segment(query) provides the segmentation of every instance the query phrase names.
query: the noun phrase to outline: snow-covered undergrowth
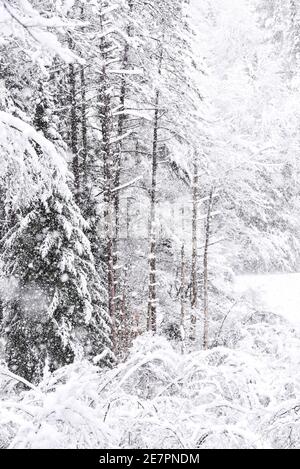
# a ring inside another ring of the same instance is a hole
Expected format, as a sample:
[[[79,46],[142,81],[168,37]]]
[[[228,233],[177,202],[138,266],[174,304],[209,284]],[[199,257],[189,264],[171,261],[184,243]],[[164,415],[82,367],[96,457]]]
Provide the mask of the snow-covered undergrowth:
[[[238,338],[233,348],[218,347],[207,351],[201,351],[183,355],[164,338],[145,335],[137,339],[126,362],[111,370],[103,371],[85,362],[77,363],[61,369],[52,375],[45,376],[39,387],[24,391],[18,391],[14,377],[0,375],[0,447],[21,448],[230,448],[300,448],[300,339],[295,330],[283,319],[273,314],[253,312],[243,317],[241,329],[234,335]]]

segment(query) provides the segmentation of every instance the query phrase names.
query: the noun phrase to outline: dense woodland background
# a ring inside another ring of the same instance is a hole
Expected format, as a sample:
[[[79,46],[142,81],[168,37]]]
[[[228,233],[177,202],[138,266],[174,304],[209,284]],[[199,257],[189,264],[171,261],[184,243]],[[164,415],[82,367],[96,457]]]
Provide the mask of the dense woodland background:
[[[226,447],[296,447],[300,445],[299,405],[294,404],[300,379],[293,366],[299,363],[300,341],[283,319],[253,306],[253,302],[235,293],[235,276],[252,273],[296,272],[300,265],[300,160],[299,156],[300,90],[300,2],[291,0],[0,0],[0,366],[0,446],[29,447]],[[292,344],[294,362],[269,368],[275,358],[286,359],[288,343]],[[291,400],[290,406],[278,417],[278,406]],[[270,363],[246,353],[268,355]],[[192,408],[198,409],[187,423]]]

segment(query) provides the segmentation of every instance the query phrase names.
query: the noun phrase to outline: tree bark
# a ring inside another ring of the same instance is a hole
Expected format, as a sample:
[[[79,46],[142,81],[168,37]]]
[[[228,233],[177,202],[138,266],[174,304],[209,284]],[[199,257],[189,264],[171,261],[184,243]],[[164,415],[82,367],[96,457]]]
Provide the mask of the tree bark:
[[[154,129],[153,139],[152,162],[152,177],[150,201],[150,244],[149,267],[150,271],[149,276],[149,288],[148,311],[148,330],[156,333],[157,323],[156,315],[157,317],[156,278],[156,206],[157,171],[158,141],[158,122],[159,108],[158,110],[159,102],[159,90],[156,91],[155,106]]]
[[[115,233],[113,211],[114,213],[114,197],[113,193],[114,181],[114,160],[111,143],[111,134],[113,125],[112,118],[112,110],[111,99],[109,91],[109,82],[106,68],[107,54],[107,50],[109,46],[106,42],[103,36],[100,45],[100,50],[103,63],[102,70],[100,76],[99,112],[102,134],[102,149],[104,176],[104,201],[105,209],[104,216],[105,234],[106,238],[105,242],[106,246],[105,250],[107,270],[108,296],[108,310],[111,321],[111,337],[114,353],[117,353],[117,330],[115,308],[115,278],[114,269],[115,265],[114,258],[115,253],[114,242]],[[101,29],[103,33],[103,18],[101,15]]]
[[[119,256],[120,220],[120,193],[118,190],[114,192],[113,196],[115,224],[114,249],[114,268],[118,265]],[[119,101],[120,105],[119,110],[120,112],[117,124],[117,136],[121,139],[124,133],[124,126],[126,119],[124,112],[125,110],[125,103],[127,91],[127,79],[125,74],[121,76],[120,95]],[[114,187],[116,188],[120,186],[122,163],[122,157],[123,141],[119,139],[114,157]],[[122,298],[125,294],[121,292],[120,279],[120,275],[118,274],[116,269],[114,269],[115,298],[115,305],[116,315],[120,315],[120,324],[122,328],[121,322],[122,310]],[[128,41],[126,41],[124,47],[122,62],[122,69],[127,70],[129,66],[129,51],[130,49]],[[129,37],[132,35],[132,28],[128,24],[126,32]],[[128,1],[130,12],[132,12],[133,6],[133,0]]]
[[[85,68],[81,64],[80,71],[80,80],[81,102],[81,131],[82,147],[81,151],[82,159],[81,168],[82,188],[82,192],[87,192],[88,171],[87,167],[88,151],[87,123],[87,114],[86,91],[86,85]],[[82,6],[81,13],[81,18],[83,22],[85,19],[84,6]]]
[[[80,190],[80,170],[78,150],[78,120],[77,113],[76,90],[76,82],[75,65],[70,63],[69,68],[70,97],[70,107],[71,105],[70,114],[70,146],[73,154],[72,167],[74,178],[74,184],[75,198],[77,202],[79,200]]]
[[[203,343],[203,347],[206,351],[209,345],[209,322],[208,299],[208,250],[210,242],[210,232],[211,216],[213,204],[213,189],[211,189],[208,205],[207,214],[205,234],[205,244],[203,262],[203,302],[204,322]]]
[[[159,112],[160,91],[157,89],[155,94],[153,138],[152,157],[152,178],[150,196],[150,243],[149,266],[149,285],[147,329],[155,333],[157,330],[157,307],[156,284],[157,280],[156,277],[156,224],[157,182],[158,156],[158,134]],[[161,44],[160,48],[159,59],[159,67],[158,72],[161,76],[162,68],[163,51]]]
[[[184,216],[184,208],[182,208],[182,236],[181,259],[181,274],[180,297],[181,302],[180,325],[180,330],[182,346],[182,353],[184,353],[185,333],[185,286],[186,282],[185,275],[185,236],[184,229],[185,231]]]
[[[126,118],[124,114],[125,108],[125,104],[127,89],[127,82],[126,75],[122,75],[121,79],[120,94],[120,112],[118,120],[118,137],[122,137],[124,130],[124,125]],[[118,146],[115,157],[115,187],[119,187],[120,183],[121,168],[122,146],[122,141],[119,141]],[[119,215],[120,199],[119,190],[114,195],[115,219],[116,241],[119,237],[119,232],[120,224]],[[129,44],[126,40],[124,47],[122,63],[122,69],[127,70],[129,65]],[[127,28],[127,34],[129,38],[132,34],[132,29],[129,24]],[[129,0],[129,4],[130,12],[132,12],[133,6],[133,1]]]
[[[196,338],[197,313],[198,301],[198,277],[197,273],[198,267],[198,254],[197,250],[198,244],[198,225],[197,221],[198,217],[198,188],[199,180],[198,171],[197,156],[196,152],[194,156],[193,169],[193,193],[192,226],[192,257],[191,280],[191,320],[190,339],[195,342]]]

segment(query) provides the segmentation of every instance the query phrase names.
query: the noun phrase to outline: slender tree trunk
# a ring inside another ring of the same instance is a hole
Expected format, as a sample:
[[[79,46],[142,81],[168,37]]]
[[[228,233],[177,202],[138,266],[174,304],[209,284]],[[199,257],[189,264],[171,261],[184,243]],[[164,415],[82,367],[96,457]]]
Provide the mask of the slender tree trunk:
[[[73,157],[72,164],[72,168],[74,179],[74,189],[75,199],[78,203],[80,195],[80,169],[78,147],[78,118],[77,114],[78,110],[77,105],[77,99],[76,95],[77,91],[76,74],[75,64],[71,63],[69,66],[69,85],[70,89],[69,93],[70,99],[70,147],[72,151]],[[69,47],[71,50],[75,48],[72,40],[70,37],[69,42]]]
[[[100,49],[103,64],[100,78],[99,109],[99,115],[101,124],[102,136],[102,150],[105,186],[104,193],[104,202],[105,208],[104,219],[106,242],[106,257],[107,271],[108,293],[108,310],[111,321],[111,337],[114,353],[117,353],[117,329],[115,309],[115,266],[114,257],[115,253],[114,240],[115,235],[114,218],[114,196],[113,192],[114,184],[114,157],[111,142],[111,136],[113,125],[111,98],[109,91],[109,80],[107,75],[106,64],[108,57],[109,44],[107,44],[104,35],[101,40]],[[103,32],[103,18],[101,15],[101,29]]]
[[[208,205],[207,214],[205,233],[205,244],[203,262],[203,303],[204,321],[203,344],[203,348],[207,350],[209,343],[209,322],[208,299],[208,251],[210,240],[210,232],[211,216],[213,204],[213,188],[210,193]]]
[[[149,285],[148,308],[148,313],[147,328],[149,331],[156,332],[157,328],[157,305],[156,286],[157,282],[156,269],[156,232],[157,228],[156,223],[156,207],[157,199],[156,201],[158,158],[158,135],[159,113],[160,92],[157,88],[155,96],[155,105],[153,135],[152,160],[152,177],[150,197],[150,243],[149,266]],[[162,46],[161,44],[159,58],[159,75],[161,75],[162,67],[162,61],[163,55]]]
[[[127,82],[126,75],[122,75],[121,81],[120,92],[120,112],[118,120],[118,137],[121,138],[124,132],[124,124],[126,119],[124,114],[125,108],[125,104],[127,89]],[[121,168],[122,146],[122,140],[118,144],[118,148],[116,152],[115,171],[115,187],[119,187],[120,183]],[[116,191],[114,197],[115,211],[116,223],[115,221],[116,229],[116,239],[118,239],[119,233],[119,210],[120,200],[119,191]],[[127,71],[129,62],[129,45],[126,41],[124,48],[122,64],[122,68]],[[131,26],[127,26],[127,32],[129,37],[132,33]],[[129,2],[130,9],[132,10],[132,2]]]
[[[185,285],[186,287],[185,270],[186,266],[185,265],[185,236],[184,229],[185,231],[184,216],[184,208],[182,208],[182,236],[181,259],[181,277],[180,294],[181,304],[180,325],[180,329],[182,345],[182,353],[184,353],[185,333]]]
[[[78,149],[78,121],[77,112],[76,89],[76,82],[75,65],[70,63],[69,68],[69,73],[70,95],[70,103],[71,107],[70,112],[70,144],[73,156],[72,167],[74,178],[74,184],[75,198],[78,203],[80,195],[80,169]]]
[[[130,345],[131,341],[131,329],[130,318],[128,313],[127,302],[127,295],[128,269],[126,266],[124,269],[124,273],[121,297],[120,306],[120,322],[122,342],[122,351],[123,353],[127,351]]]
[[[116,352],[116,328],[115,305],[115,287],[114,264],[114,240],[113,217],[113,211],[112,174],[112,158],[110,144],[110,105],[109,98],[104,91],[101,97],[102,102],[105,103],[102,108],[102,131],[104,167],[105,185],[104,201],[105,205],[105,222],[106,244],[106,255],[108,278],[108,305],[109,313],[112,323],[112,341],[114,348],[114,352]]]
[[[127,91],[127,81],[126,74],[121,76],[120,95],[120,106],[119,110],[120,112],[118,120],[117,129],[119,140],[115,154],[114,173],[115,171],[114,182],[114,187],[117,188],[120,186],[122,162],[122,150],[123,146],[122,137],[124,133],[124,126],[126,119],[124,112],[125,110],[125,103]],[[119,253],[120,223],[120,193],[118,190],[114,192],[115,237],[114,242],[114,273],[115,277],[114,281],[115,285],[115,303],[116,315],[122,316],[122,298],[125,294],[121,292],[119,282],[119,275],[117,275],[117,267],[120,254]],[[129,66],[129,43],[125,41],[122,63],[122,69],[127,70]],[[132,35],[132,27],[129,25],[126,32],[129,37]],[[131,12],[133,8],[133,0],[129,0],[128,4]],[[121,328],[122,327],[121,320],[120,321]]]
[[[149,267],[150,272],[149,275],[149,288],[148,311],[148,330],[156,333],[157,325],[157,312],[156,281],[156,206],[157,173],[158,139],[158,127],[159,105],[159,90],[156,91],[154,126],[153,145],[152,158],[152,176],[150,206],[150,244]]]
[[[81,133],[82,143],[81,141],[82,147],[81,151],[82,159],[81,167],[82,187],[82,192],[87,192],[88,171],[87,167],[88,151],[87,124],[87,114],[86,91],[86,83],[85,70],[84,66],[80,66],[80,80],[81,102]],[[86,20],[85,19],[84,8],[82,5],[81,16],[82,21]]]
[[[114,352],[116,352],[117,345],[116,340],[116,327],[115,304],[115,295],[114,254],[114,239],[113,216],[113,206],[112,183],[112,166],[109,133],[107,123],[109,122],[108,107],[103,115],[102,124],[103,152],[105,170],[104,168],[105,180],[105,192],[104,196],[105,208],[105,221],[106,243],[106,255],[108,279],[108,305],[109,313],[112,323],[112,341],[114,348]],[[105,99],[104,95],[101,99]]]
[[[117,267],[120,254],[119,253],[120,223],[120,191],[116,190],[113,195],[114,211],[115,220],[114,221],[115,228],[114,243],[114,268]],[[124,128],[125,116],[124,116],[126,92],[126,77],[122,76],[121,80],[120,97],[120,114],[118,120],[118,137],[121,138],[124,132]],[[114,187],[117,188],[120,186],[121,169],[122,147],[123,147],[121,139],[117,145],[115,154],[114,171]],[[122,307],[119,300],[121,300],[122,294],[120,291],[119,279],[119,275],[117,275],[117,270],[115,269],[115,303],[116,314],[122,314],[121,309]],[[126,70],[128,61],[128,52],[129,48],[127,43],[124,50],[123,67]],[[121,321],[120,324],[122,328]]]
[[[296,1],[294,0],[290,0],[290,16],[292,25],[294,26],[296,21],[297,15],[297,10]]]
[[[124,114],[125,108],[125,103],[127,91],[127,81],[125,73],[121,78],[120,95],[120,112],[118,120],[118,137],[122,137],[124,130],[124,125],[126,118]],[[121,166],[122,148],[122,140],[118,144],[118,148],[116,152],[115,163],[115,187],[118,187],[120,184]],[[119,232],[119,210],[120,200],[119,191],[116,191],[115,195],[114,195],[115,213],[116,240],[118,240]],[[129,44],[126,40],[124,47],[122,63],[122,69],[127,70],[129,66],[129,51],[130,49]],[[132,36],[133,32],[131,25],[127,25],[126,31],[129,38]],[[133,0],[129,0],[128,5],[131,13],[133,9]]]
[[[130,202],[128,197],[126,200],[126,238],[127,242],[129,242],[130,234]]]
[[[197,249],[198,239],[198,225],[197,221],[198,217],[198,189],[199,179],[198,172],[197,155],[196,152],[194,156],[193,169],[193,193],[192,226],[192,258],[191,281],[191,320],[190,339],[195,342],[196,336],[197,313],[198,301],[198,277],[197,273],[198,267],[198,254]]]
[[[87,123],[86,100],[86,92],[85,73],[84,68],[85,67],[81,66],[80,74],[81,86],[81,125],[82,147],[81,153],[82,155],[82,167],[81,171],[82,177],[82,182],[83,186],[82,191],[86,193],[87,187],[87,182],[88,178],[87,173],[88,145],[87,136]]]

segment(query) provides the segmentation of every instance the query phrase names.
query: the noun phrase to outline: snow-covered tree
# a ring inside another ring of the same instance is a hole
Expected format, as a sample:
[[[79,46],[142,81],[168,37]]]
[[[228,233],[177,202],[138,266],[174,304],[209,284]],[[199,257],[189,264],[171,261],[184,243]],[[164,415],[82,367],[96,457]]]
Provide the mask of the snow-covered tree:
[[[106,295],[101,278],[95,269],[89,243],[83,232],[85,224],[70,194],[57,189],[48,199],[32,204],[25,217],[13,227],[2,241],[2,259],[4,274],[12,289],[8,298],[4,298],[4,306],[3,321],[7,337],[6,352],[9,367],[32,382],[40,378],[46,361],[51,369],[55,369],[73,361],[77,357],[98,355],[110,346],[110,337],[109,319],[105,310],[105,301]]]
[[[99,356],[100,352],[110,353],[110,321],[105,309],[106,293],[103,287],[103,273],[95,265],[89,242],[84,232],[88,227],[74,201],[69,187],[71,179],[68,170],[64,144],[59,136],[47,70],[53,62],[54,53],[68,61],[76,60],[75,55],[60,45],[54,34],[45,31],[50,27],[64,27],[62,21],[54,18],[52,22],[33,10],[30,3],[21,1],[9,6],[5,1],[1,6],[8,19],[19,26],[12,29],[24,48],[34,48],[37,55],[36,63],[32,63],[31,70],[36,72],[37,76],[31,85],[37,96],[30,106],[20,106],[7,75],[4,70],[1,98],[1,144],[3,148],[3,164],[1,169],[2,189],[2,203],[5,227],[1,245],[3,313],[2,328],[6,335],[6,356],[10,367],[26,377],[35,381],[40,380],[46,361],[53,370],[73,360],[77,356]],[[23,52],[21,48],[14,55],[15,61],[20,60]],[[6,285],[10,285],[13,295],[6,296]],[[41,53],[44,47],[48,54],[42,61]],[[27,117],[28,110],[32,112],[32,119]],[[4,42],[8,33],[4,30]]]

